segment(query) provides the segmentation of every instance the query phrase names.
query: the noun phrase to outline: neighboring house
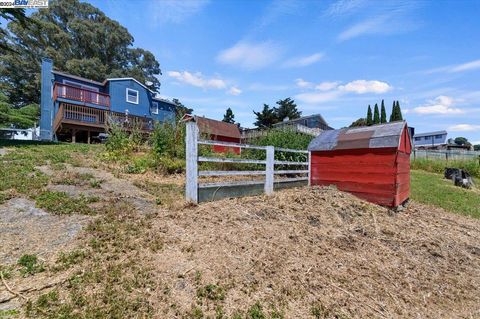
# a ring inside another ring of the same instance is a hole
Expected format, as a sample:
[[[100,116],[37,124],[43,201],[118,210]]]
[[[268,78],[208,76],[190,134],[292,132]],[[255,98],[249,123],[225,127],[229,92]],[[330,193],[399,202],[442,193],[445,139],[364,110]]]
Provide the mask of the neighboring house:
[[[240,143],[241,137],[239,129],[237,125],[221,121],[211,119],[203,117],[186,114],[182,119],[184,121],[193,121],[196,123],[199,130],[200,138],[224,142]],[[240,148],[234,147],[228,147],[216,145],[213,147],[213,151],[221,153],[232,152],[236,154],[240,154]]]
[[[325,120],[320,114],[315,114],[313,115],[306,116],[291,120],[285,119],[281,122],[277,123],[273,125],[274,128],[293,127],[300,125],[309,128],[313,129],[328,130],[334,129],[330,127]]]
[[[279,129],[290,129],[300,133],[307,134],[313,136],[318,136],[322,131],[329,130],[333,130],[333,128],[329,126],[323,117],[319,114],[315,114],[313,115],[307,116],[292,120],[285,119],[281,122],[274,124],[272,128]],[[262,128],[246,129],[246,128],[241,130],[242,138],[245,142],[247,142],[252,139],[265,135],[269,130]]]
[[[444,131],[439,131],[415,134],[413,138],[413,143],[415,148],[441,148],[447,144],[446,137],[447,139],[447,131],[442,130]]]
[[[144,132],[152,131],[155,121],[175,123],[175,104],[167,100],[156,97],[156,92],[149,89],[143,84],[133,78],[109,78],[102,82],[95,81],[54,70],[52,60],[43,58],[41,72],[41,105],[40,136],[41,140],[60,140],[76,142],[80,141],[89,143],[93,137],[106,130],[107,121],[114,122],[130,130],[135,127]]]

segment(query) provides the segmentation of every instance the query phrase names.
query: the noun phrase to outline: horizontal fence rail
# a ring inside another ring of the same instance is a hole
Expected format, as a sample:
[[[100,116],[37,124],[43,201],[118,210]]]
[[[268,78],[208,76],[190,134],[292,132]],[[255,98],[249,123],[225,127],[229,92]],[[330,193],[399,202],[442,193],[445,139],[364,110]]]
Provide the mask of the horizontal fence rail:
[[[199,133],[198,128],[195,122],[191,121],[186,123],[186,200],[192,202],[197,203],[205,200],[205,196],[199,196],[199,192],[207,191],[212,196],[207,200],[212,200],[216,199],[217,192],[221,192],[225,193],[220,197],[234,197],[259,193],[272,194],[275,188],[282,188],[296,186],[309,181],[310,169],[310,159],[309,152],[305,150],[278,148],[271,146],[262,146],[256,145],[199,139]],[[199,145],[220,146],[233,149],[248,149],[264,151],[265,159],[232,158],[228,157],[200,156],[198,154]],[[210,163],[251,164],[264,166],[264,170],[203,170],[199,171],[198,166],[199,162]],[[263,180],[250,180],[230,181],[199,183],[199,177],[232,177],[234,176],[261,176]],[[305,154],[308,161],[275,160],[275,152],[288,153]],[[284,169],[285,166],[292,167],[299,167],[299,169]],[[283,177],[287,175],[293,175],[296,177]],[[276,170],[274,166],[282,166]],[[306,165],[308,169],[300,168]],[[279,179],[274,177],[279,175]]]
[[[474,160],[479,159],[480,155],[480,151],[455,150],[413,150],[411,154],[411,159],[415,160],[418,159],[424,159],[443,160],[447,161],[452,160]]]

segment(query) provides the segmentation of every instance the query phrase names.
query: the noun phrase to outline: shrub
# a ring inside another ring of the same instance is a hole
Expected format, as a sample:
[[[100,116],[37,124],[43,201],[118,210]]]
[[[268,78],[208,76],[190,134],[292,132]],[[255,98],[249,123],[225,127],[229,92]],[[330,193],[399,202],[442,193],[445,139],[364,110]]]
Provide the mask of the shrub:
[[[116,124],[110,124],[108,127],[108,138],[105,145],[107,152],[107,157],[111,159],[115,159],[123,155],[126,155],[133,151],[133,144],[129,138],[129,136],[125,130]]]
[[[182,122],[175,126],[169,123],[157,123],[151,136],[150,141],[154,154],[158,156],[167,156],[179,158],[185,158],[185,126]]]

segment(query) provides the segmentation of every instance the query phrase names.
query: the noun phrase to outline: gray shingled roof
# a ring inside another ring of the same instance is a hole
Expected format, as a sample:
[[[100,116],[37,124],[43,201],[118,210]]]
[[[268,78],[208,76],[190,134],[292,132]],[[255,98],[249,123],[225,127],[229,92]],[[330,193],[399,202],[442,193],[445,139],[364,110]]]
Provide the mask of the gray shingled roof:
[[[377,148],[383,148],[398,147],[400,142],[400,138],[406,125],[405,121],[396,122],[362,127],[345,128],[337,130],[331,130],[322,132],[321,134],[311,141],[308,147],[308,151],[320,151],[346,149]]]

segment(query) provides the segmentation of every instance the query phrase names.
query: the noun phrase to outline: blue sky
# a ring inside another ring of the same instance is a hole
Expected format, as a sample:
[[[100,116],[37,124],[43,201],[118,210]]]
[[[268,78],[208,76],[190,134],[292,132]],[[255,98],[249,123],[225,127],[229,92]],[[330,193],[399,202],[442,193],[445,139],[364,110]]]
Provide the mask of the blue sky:
[[[272,107],[278,99],[293,97],[304,115],[319,113],[335,128],[340,128],[365,115],[368,104],[380,103],[384,98],[389,116],[393,100],[399,100],[406,119],[419,133],[446,129],[451,137],[464,136],[480,145],[480,1],[368,1],[364,0],[314,1],[275,0],[271,1],[209,1],[205,0],[189,1],[94,1],[90,2],[126,27],[135,38],[135,45],[153,51],[162,67],[161,95],[168,98],[179,98],[184,104],[193,108],[196,114],[221,120],[227,106],[233,109],[236,120],[244,126],[251,126],[254,121],[252,110],[260,110],[265,102]]]

